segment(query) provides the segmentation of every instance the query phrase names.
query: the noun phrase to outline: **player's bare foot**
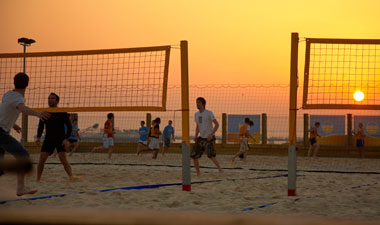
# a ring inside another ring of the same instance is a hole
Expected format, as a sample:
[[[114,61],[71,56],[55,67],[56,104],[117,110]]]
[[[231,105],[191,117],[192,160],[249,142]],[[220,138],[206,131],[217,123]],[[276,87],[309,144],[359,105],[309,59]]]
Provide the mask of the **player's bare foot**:
[[[34,194],[38,191],[36,190],[31,190],[21,189],[23,190],[18,190],[16,194],[18,195],[16,196],[20,196],[28,194]]]

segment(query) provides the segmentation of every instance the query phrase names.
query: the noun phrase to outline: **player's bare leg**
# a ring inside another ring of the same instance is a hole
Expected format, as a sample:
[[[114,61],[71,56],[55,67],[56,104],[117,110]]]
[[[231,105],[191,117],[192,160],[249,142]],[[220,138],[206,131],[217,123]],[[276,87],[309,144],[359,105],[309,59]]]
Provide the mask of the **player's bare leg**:
[[[72,169],[70,163],[67,161],[66,152],[60,152],[58,153],[59,157],[59,158],[61,162],[64,167],[64,169],[69,177],[70,180],[73,176],[72,173]]]
[[[211,158],[210,158],[216,166],[218,170],[220,173],[224,173],[219,163],[216,158],[217,157],[213,157]]]
[[[113,151],[113,146],[110,146],[108,149],[108,159],[112,159],[111,158]]]
[[[197,159],[193,159],[194,165],[194,166],[196,170],[197,175],[200,176],[201,174],[200,173],[199,160]]]
[[[73,144],[73,148],[69,155],[69,156],[73,156],[71,155],[77,150],[79,146],[77,142],[74,142]]]
[[[46,161],[49,156],[49,152],[41,152],[40,155],[39,164],[38,162],[37,171],[37,177],[36,181],[39,182],[40,182],[40,181],[44,167]]]
[[[29,190],[25,188],[25,182],[24,184],[25,178],[25,172],[18,172],[17,175],[17,189],[16,194],[17,196],[21,196],[27,194],[33,194],[37,192],[37,190]]]

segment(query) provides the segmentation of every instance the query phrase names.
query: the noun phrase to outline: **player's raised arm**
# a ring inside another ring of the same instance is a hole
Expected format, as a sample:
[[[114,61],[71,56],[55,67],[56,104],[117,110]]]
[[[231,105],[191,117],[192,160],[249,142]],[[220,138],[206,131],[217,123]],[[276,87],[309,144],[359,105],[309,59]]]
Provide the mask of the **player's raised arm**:
[[[33,110],[26,106],[22,103],[19,103],[16,108],[20,110],[23,113],[29,115],[35,116],[43,120],[45,120],[49,119],[50,115],[48,112],[44,111],[38,112]]]

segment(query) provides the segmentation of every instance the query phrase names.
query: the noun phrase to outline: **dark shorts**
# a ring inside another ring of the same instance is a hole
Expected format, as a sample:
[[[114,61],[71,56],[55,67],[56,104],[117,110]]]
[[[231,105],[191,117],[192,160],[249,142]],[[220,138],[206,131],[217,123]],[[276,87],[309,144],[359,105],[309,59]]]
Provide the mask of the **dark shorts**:
[[[29,156],[29,154],[25,148],[13,137],[7,132],[0,128],[0,158],[3,158],[4,156],[5,151],[6,151],[12,155],[17,158],[28,158]]]
[[[163,141],[163,146],[166,147],[170,147],[171,143],[170,137],[168,140],[168,138],[164,138]]]
[[[195,143],[191,152],[191,158],[196,159],[200,158],[205,151],[208,157],[209,158],[216,157],[216,152],[214,147],[215,139],[215,135],[211,141],[206,140],[208,139],[206,138],[204,138],[198,137],[196,143]]]
[[[359,147],[364,147],[364,139],[357,139],[356,142],[356,146]]]
[[[55,149],[57,149],[57,152],[66,152],[66,151],[63,145],[62,146],[63,139],[61,140],[44,140],[41,150],[41,152],[46,152],[50,153],[49,155],[53,154]]]
[[[311,145],[315,145],[313,144],[317,143],[316,138],[310,138],[309,141]]]
[[[79,140],[72,139],[68,139],[68,140],[70,144],[77,143],[78,141]]]

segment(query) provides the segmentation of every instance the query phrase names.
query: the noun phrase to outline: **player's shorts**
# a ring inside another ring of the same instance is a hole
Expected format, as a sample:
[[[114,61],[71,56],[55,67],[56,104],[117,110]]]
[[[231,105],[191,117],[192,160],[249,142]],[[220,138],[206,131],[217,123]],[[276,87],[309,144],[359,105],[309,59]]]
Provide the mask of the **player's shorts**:
[[[76,139],[68,139],[68,140],[70,143],[71,144],[78,142],[78,140]]]
[[[317,143],[316,138],[310,138],[309,141],[311,145],[315,145],[313,144]]]
[[[7,132],[0,128],[0,157],[1,159],[4,155],[5,151],[9,152],[12,155],[17,158],[20,158],[29,157],[29,154],[25,148],[14,138]]]
[[[171,144],[171,139],[169,138],[163,138],[163,145],[164,147],[168,147],[169,148]]]
[[[191,158],[196,159],[200,158],[205,151],[208,157],[209,158],[216,157],[216,152],[214,146],[215,141],[215,137],[214,135],[211,141],[208,141],[207,138],[204,138],[198,137],[196,143],[195,143],[191,152]]]
[[[150,149],[155,150],[160,148],[159,144],[159,140],[158,138],[154,138],[152,137],[150,141],[149,148]]]
[[[49,140],[45,139],[42,146],[41,151],[42,152],[48,152],[50,156],[51,155],[53,154],[55,149],[56,149],[58,153],[61,152],[66,152],[66,150],[63,145],[63,140],[65,139]]]
[[[356,142],[356,146],[359,147],[363,147],[364,145],[364,139],[357,139]]]
[[[147,145],[147,141],[145,141],[139,140],[138,143],[140,143],[146,146]]]
[[[241,138],[240,141],[240,151],[243,151],[244,152],[249,150],[248,143],[248,138],[244,137],[245,138]]]
[[[111,137],[104,137],[103,140],[103,147],[106,148],[113,146],[114,146],[114,139]]]

